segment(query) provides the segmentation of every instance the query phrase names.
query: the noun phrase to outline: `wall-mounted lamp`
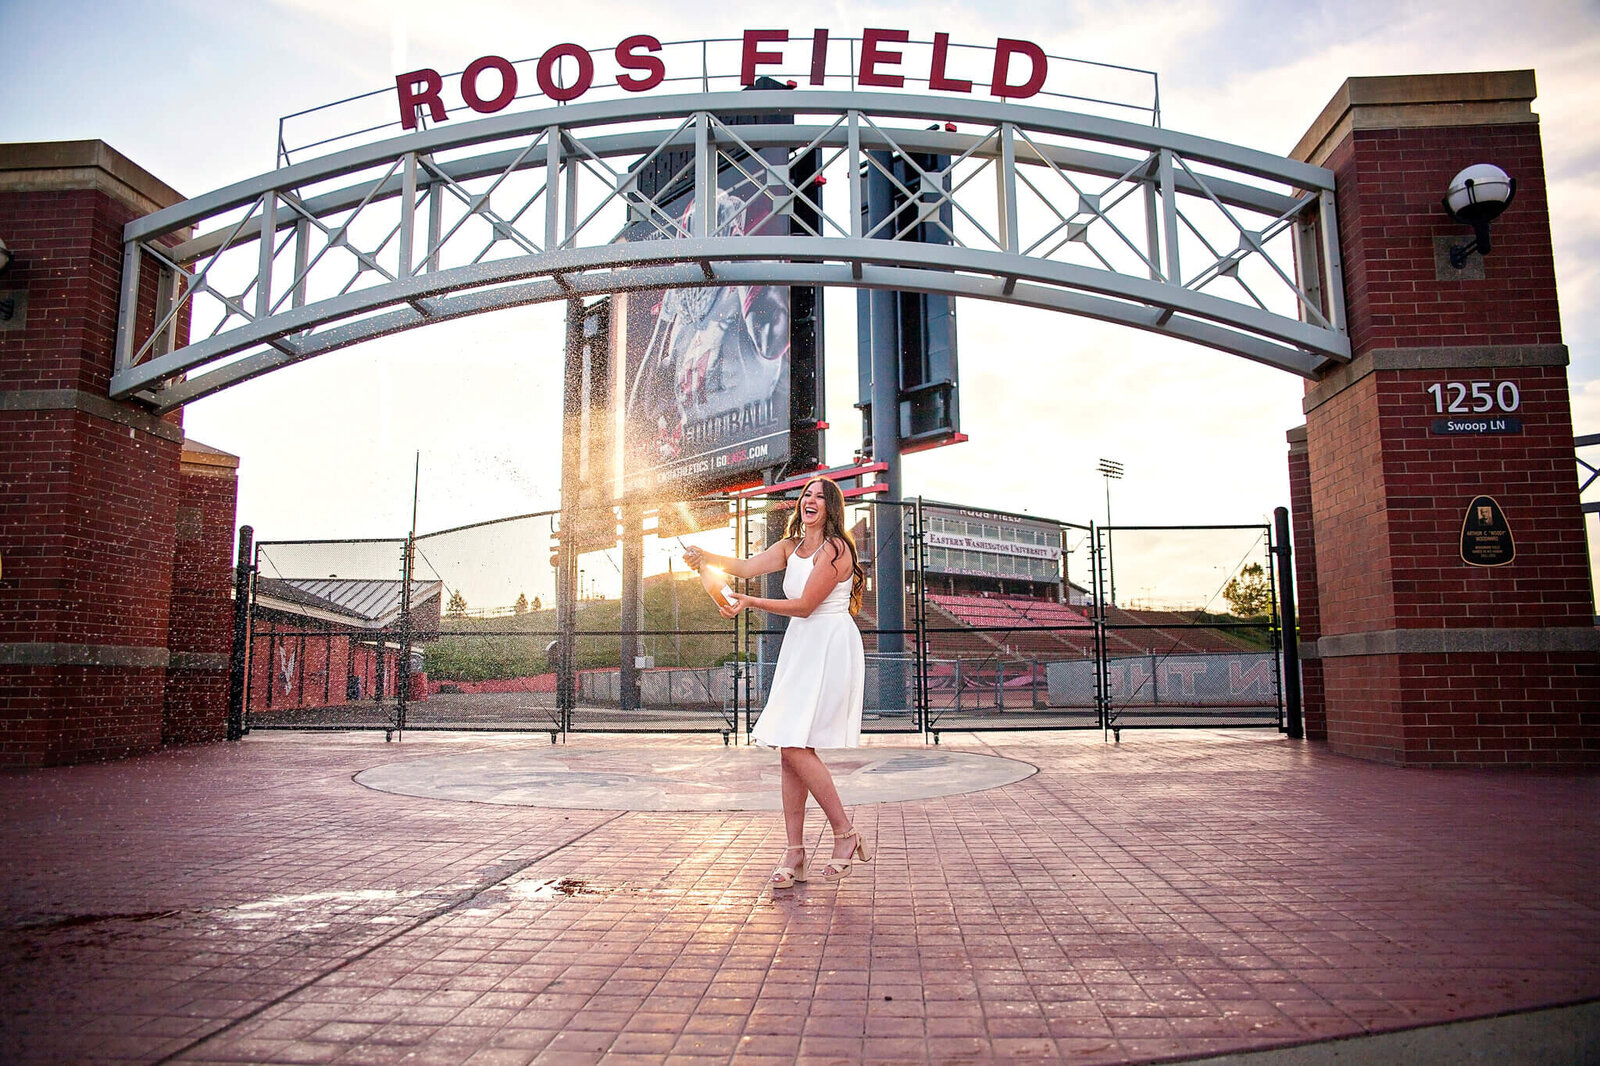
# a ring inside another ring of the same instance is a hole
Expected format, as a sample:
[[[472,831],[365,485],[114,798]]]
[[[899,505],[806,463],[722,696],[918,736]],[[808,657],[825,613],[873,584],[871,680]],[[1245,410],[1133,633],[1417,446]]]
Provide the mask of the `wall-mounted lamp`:
[[[14,257],[12,253],[6,245],[3,240],[0,240],[0,273],[4,272],[11,266]]]
[[[1459,271],[1473,252],[1486,256],[1491,250],[1490,223],[1506,209],[1514,198],[1516,183],[1500,168],[1492,164],[1480,163],[1465,168],[1452,180],[1442,203],[1451,220],[1473,227],[1474,239],[1463,245],[1452,247],[1449,253],[1450,264]]]

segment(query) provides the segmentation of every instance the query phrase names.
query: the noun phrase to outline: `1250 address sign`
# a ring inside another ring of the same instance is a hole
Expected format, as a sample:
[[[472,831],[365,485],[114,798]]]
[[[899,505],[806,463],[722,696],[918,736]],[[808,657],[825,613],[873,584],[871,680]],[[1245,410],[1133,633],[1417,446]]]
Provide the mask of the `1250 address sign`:
[[[1520,390],[1514,382],[1475,381],[1470,383],[1453,382],[1430,384],[1425,390],[1434,397],[1436,414],[1483,414],[1496,410],[1506,413],[1516,412],[1520,405]]]
[[[1520,406],[1520,390],[1513,381],[1476,381],[1471,383],[1439,382],[1427,386],[1425,391],[1432,396],[1436,414],[1477,416],[1515,412]],[[1487,435],[1520,434],[1523,429],[1521,419],[1506,417],[1453,417],[1433,420],[1429,431],[1436,435]]]

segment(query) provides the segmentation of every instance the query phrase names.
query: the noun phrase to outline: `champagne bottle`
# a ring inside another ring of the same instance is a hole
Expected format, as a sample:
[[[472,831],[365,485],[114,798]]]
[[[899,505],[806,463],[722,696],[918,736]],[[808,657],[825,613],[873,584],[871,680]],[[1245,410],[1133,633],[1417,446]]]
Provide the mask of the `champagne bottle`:
[[[731,607],[733,592],[723,571],[712,564],[703,564],[698,571],[701,582],[708,595],[721,607]]]

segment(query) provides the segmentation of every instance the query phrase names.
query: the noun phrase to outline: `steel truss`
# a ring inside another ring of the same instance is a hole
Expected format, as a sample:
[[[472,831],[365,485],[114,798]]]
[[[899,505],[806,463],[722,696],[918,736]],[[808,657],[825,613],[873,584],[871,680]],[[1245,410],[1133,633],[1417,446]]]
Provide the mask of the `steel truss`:
[[[601,101],[455,123],[274,170],[135,220],[125,227],[123,288],[112,396],[140,398],[162,412],[278,368],[369,339],[500,308],[636,289],[772,283],[866,287],[952,294],[1068,312],[1183,339],[1307,376],[1348,356],[1331,171],[1238,146],[1118,120],[980,99],[826,91],[749,91]],[[950,159],[938,173],[917,168],[918,186],[899,188],[917,206],[868,231],[861,208],[866,167],[879,167],[880,152]],[[735,170],[792,220],[789,236],[744,236],[715,210],[717,181]],[[640,191],[637,169],[664,158],[684,159],[676,185],[696,190],[691,212]],[[937,220],[949,204],[948,246],[898,241],[915,221]],[[818,163],[808,174],[762,159],[763,148],[782,148]],[[148,270],[159,278],[157,313],[139,316],[136,296]],[[618,241],[624,226],[644,220],[654,232],[651,240]],[[826,182],[821,211],[795,210],[796,201]],[[734,114],[778,116],[771,125],[725,123]],[[186,343],[178,324],[185,308],[193,313]]]

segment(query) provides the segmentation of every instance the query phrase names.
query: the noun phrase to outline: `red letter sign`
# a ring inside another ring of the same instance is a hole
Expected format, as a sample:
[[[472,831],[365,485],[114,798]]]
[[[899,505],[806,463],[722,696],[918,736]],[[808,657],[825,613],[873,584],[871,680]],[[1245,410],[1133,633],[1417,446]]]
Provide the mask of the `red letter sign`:
[[[569,42],[551,47],[541,56],[536,68],[536,76],[540,89],[548,98],[558,101],[569,101],[582,95],[591,87],[594,71],[593,59],[589,52],[581,46]],[[578,63],[578,76],[572,85],[565,87],[557,86],[552,76],[552,68],[564,56],[572,56]]]
[[[777,64],[782,62],[782,52],[760,51],[760,45],[767,43],[779,43],[786,42],[789,36],[787,30],[746,30],[744,34],[741,76],[741,83],[746,86],[753,85],[756,77],[755,69],[758,64]]]
[[[992,95],[1004,98],[1026,98],[1036,94],[1042,88],[1048,68],[1047,58],[1040,47],[1028,41],[1000,38],[997,42],[991,88]],[[1010,84],[1007,79],[1010,59],[1016,52],[1030,57],[1033,72],[1027,81],[1021,85]]]
[[[501,57],[491,55],[478,58],[468,65],[461,77],[461,90],[463,98],[472,109],[478,112],[488,114],[496,112],[504,108],[515,98],[518,80],[513,64]],[[485,101],[478,92],[477,83],[482,71],[491,66],[500,73],[501,89],[497,96]]]
[[[814,31],[811,69],[809,83],[813,85],[824,85],[826,66],[826,60],[829,31],[823,27]]]
[[[648,55],[641,56],[634,53],[641,48],[651,52],[659,52],[663,47],[656,37],[647,35],[634,35],[620,42],[615,51],[617,64],[625,69],[649,71],[643,76],[618,75],[617,82],[624,90],[632,92],[646,91],[655,87],[665,79],[665,65],[660,58]]]
[[[945,73],[949,40],[949,33],[935,33],[934,39],[929,82],[930,90],[969,93],[973,90],[971,80],[948,78]]]
[[[416,114],[417,108],[424,105],[428,106],[430,119],[435,122],[445,122],[448,116],[439,94],[442,87],[442,79],[436,70],[426,68],[397,76],[396,82],[400,108],[402,128],[410,130],[417,128],[418,122]]]
[[[903,86],[904,76],[896,74],[880,74],[875,70],[879,63],[898,65],[902,59],[902,52],[879,50],[880,43],[903,43],[909,41],[909,32],[904,30],[865,29],[863,33],[861,62],[858,83],[863,86],[898,88]]]

